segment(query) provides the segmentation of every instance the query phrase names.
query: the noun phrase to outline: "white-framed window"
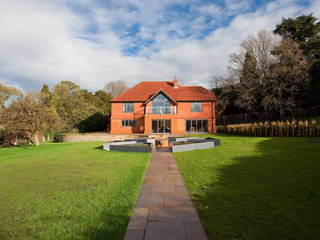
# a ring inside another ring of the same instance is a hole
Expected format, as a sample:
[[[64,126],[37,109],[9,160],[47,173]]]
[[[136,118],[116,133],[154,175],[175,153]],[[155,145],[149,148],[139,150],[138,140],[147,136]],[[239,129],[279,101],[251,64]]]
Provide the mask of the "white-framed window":
[[[135,120],[122,120],[122,127],[134,127],[135,125]]]
[[[123,103],[123,113],[130,113],[134,112],[134,103]]]
[[[202,102],[192,102],[191,105],[191,112],[202,112]]]

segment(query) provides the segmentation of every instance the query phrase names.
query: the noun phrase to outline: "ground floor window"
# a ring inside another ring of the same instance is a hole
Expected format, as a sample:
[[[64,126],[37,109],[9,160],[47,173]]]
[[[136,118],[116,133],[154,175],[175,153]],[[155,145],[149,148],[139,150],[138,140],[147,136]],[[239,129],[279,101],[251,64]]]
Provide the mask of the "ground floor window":
[[[160,120],[152,120],[152,133],[171,133],[171,120],[162,119]]]
[[[135,120],[122,120],[122,127],[134,127],[135,125]]]
[[[196,119],[198,120],[186,120],[186,132],[208,132],[208,120],[200,120]]]

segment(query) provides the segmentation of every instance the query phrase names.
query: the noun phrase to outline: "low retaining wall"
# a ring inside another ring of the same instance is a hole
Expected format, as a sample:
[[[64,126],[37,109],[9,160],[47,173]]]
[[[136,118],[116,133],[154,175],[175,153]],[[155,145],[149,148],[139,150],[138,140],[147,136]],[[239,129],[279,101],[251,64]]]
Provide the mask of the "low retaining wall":
[[[142,146],[126,145],[110,145],[110,150],[112,151],[129,152],[152,152],[152,146]]]
[[[136,144],[138,142],[134,141],[126,141],[122,142],[114,142],[104,143],[103,145],[103,149],[108,151],[112,150],[111,147],[112,145],[117,146],[132,144]]]
[[[132,134],[128,135],[117,135],[105,133],[86,133],[82,134],[73,134],[59,135],[58,137],[58,141],[63,142],[80,142],[99,141],[103,141],[107,142],[112,141],[121,141],[127,139],[131,139],[140,138],[143,136],[141,135],[136,135]]]
[[[214,143],[213,141],[209,141],[211,142],[191,143],[180,145],[172,145],[172,152],[182,152],[195,150],[206,149],[212,148],[214,147]]]

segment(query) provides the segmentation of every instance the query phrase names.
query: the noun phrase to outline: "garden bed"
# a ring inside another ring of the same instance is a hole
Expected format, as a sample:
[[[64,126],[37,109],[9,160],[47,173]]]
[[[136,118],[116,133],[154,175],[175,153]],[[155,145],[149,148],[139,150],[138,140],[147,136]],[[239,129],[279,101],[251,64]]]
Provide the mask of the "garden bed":
[[[134,144],[115,145],[110,145],[110,151],[130,152],[152,152],[152,147],[150,143],[139,144],[136,143]]]
[[[165,152],[180,152],[196,150],[212,148],[220,145],[220,140],[215,138],[209,138],[189,137],[181,138],[169,137],[167,141],[168,143],[165,148]],[[103,144],[103,149],[109,151],[133,152],[152,152],[152,148],[156,146],[156,142],[154,138],[140,138],[138,139],[126,139],[122,141],[116,141]],[[161,151],[161,147],[156,147],[156,151]]]

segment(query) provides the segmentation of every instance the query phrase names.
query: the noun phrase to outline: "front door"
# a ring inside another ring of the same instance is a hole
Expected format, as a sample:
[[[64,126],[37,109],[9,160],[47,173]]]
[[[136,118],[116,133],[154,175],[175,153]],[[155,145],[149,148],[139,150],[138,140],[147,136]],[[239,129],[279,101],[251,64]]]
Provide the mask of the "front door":
[[[171,120],[163,119],[159,120],[151,120],[152,122],[152,133],[171,133]]]

